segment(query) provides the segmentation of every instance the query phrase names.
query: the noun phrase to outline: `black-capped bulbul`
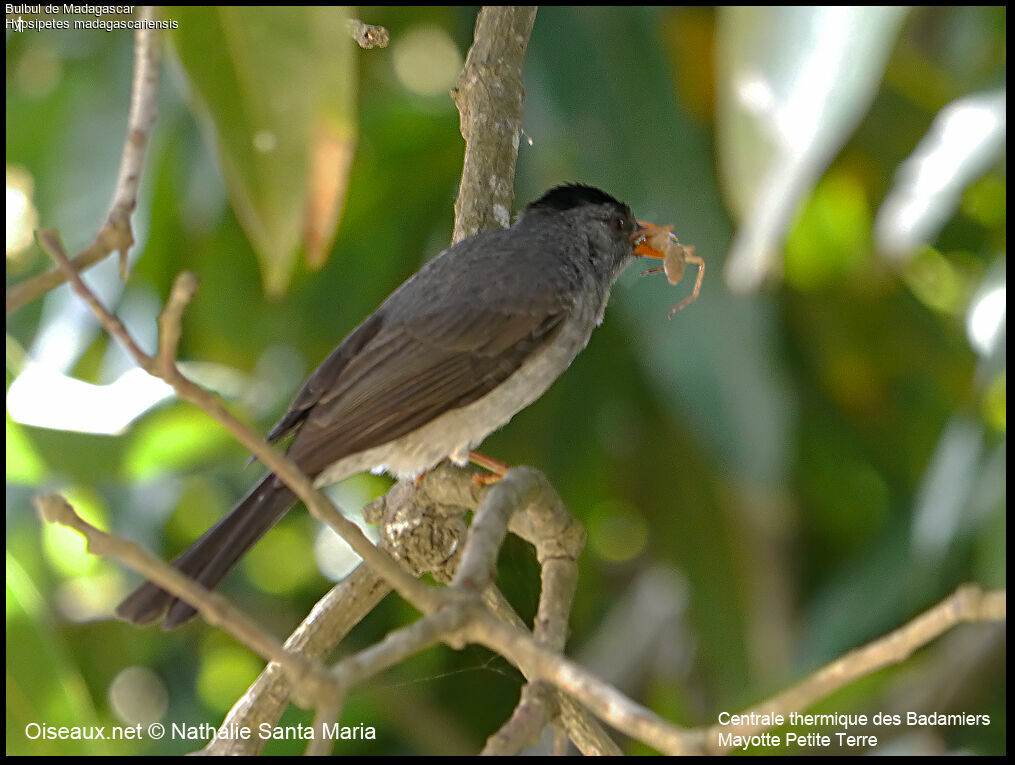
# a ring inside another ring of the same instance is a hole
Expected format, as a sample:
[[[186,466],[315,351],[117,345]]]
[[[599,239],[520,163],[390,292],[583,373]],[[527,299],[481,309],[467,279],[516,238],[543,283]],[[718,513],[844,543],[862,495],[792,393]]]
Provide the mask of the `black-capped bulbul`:
[[[612,285],[636,254],[663,255],[641,242],[645,231],[628,206],[599,190],[582,184],[556,187],[525,208],[512,227],[478,234],[447,248],[399,287],[329,355],[304,384],[287,413],[266,437],[273,443],[292,436],[287,455],[320,487],[365,470],[381,468],[399,478],[415,477],[446,458],[465,465],[470,451],[544,393],[587,344],[593,329],[601,323]],[[229,513],[175,560],[174,567],[211,589],[296,501],[293,491],[270,473]],[[142,625],[164,616],[165,630],[188,620],[196,611],[188,604],[147,581],[120,604],[116,615]]]

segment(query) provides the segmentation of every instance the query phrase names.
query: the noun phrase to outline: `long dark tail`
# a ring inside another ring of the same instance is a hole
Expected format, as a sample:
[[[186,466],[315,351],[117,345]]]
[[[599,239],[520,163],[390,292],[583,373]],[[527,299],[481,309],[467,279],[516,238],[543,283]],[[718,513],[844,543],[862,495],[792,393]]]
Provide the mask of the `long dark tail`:
[[[295,494],[273,475],[269,474],[228,514],[212,527],[173,562],[173,566],[209,589],[214,588],[248,550],[277,523],[295,502]],[[120,603],[115,612],[118,618],[138,624],[147,624],[165,615],[163,629],[170,629],[186,621],[197,613],[193,607],[150,582],[146,582]]]

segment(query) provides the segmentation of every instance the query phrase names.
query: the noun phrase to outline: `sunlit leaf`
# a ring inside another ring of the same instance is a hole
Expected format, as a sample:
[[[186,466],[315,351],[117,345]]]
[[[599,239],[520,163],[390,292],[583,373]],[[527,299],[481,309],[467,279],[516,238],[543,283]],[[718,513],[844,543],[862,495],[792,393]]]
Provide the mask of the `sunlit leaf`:
[[[348,174],[355,147],[354,129],[322,118],[313,142],[311,171],[309,181],[304,241],[308,265],[313,268],[319,268],[323,266],[329,253],[339,221],[347,187]]]
[[[880,208],[875,223],[875,236],[880,251],[887,257],[899,259],[910,257],[920,244],[930,244],[959,207],[963,189],[1001,159],[1006,149],[1006,89],[961,98],[942,110],[913,153],[900,167],[893,187]]]
[[[954,266],[939,252],[930,247],[924,247],[906,263],[903,275],[912,292],[925,304],[944,313],[957,314],[966,296],[965,287],[959,274]]]
[[[41,458],[25,435],[23,428],[12,421],[8,414],[5,421],[6,449],[6,476],[8,481],[27,484],[35,484],[44,476],[45,466]]]
[[[248,576],[260,589],[272,593],[286,593],[306,584],[319,575],[311,551],[311,542],[304,527],[280,526],[263,539],[246,557],[244,568]]]
[[[355,105],[357,82],[353,44],[334,45],[334,38],[345,34],[344,19],[333,13],[318,10],[322,23],[314,26],[316,49],[328,52],[319,58],[321,84],[321,98],[315,118],[311,140],[310,170],[308,181],[304,241],[308,264],[315,269],[324,266],[341,216],[351,164],[355,150],[357,131]]]
[[[867,110],[875,94],[897,32],[906,13],[906,8],[842,7],[741,7],[721,9],[719,16],[718,71],[718,125],[720,179],[728,203],[740,224],[726,267],[726,280],[732,289],[741,291],[754,289],[769,272],[798,207]]]
[[[818,183],[785,244],[785,275],[787,282],[802,290],[829,284],[867,260],[870,250],[871,209],[860,181],[847,172],[831,172]]]
[[[97,723],[94,707],[85,682],[73,662],[73,646],[64,644],[52,624],[44,598],[17,559],[8,553],[5,564],[6,586],[6,754],[39,755],[68,753],[67,741],[51,737],[29,736],[28,725],[85,726]],[[109,754],[110,750],[102,740],[75,741],[77,754]]]
[[[1007,307],[1006,292],[1006,260],[1002,254],[994,263],[983,277],[971,299],[966,314],[966,332],[971,346],[980,355],[990,362],[992,371],[980,370],[988,374],[993,374],[999,363],[1003,368],[1005,364],[1005,338]]]
[[[242,694],[263,668],[264,662],[245,648],[234,646],[220,646],[205,652],[197,684],[197,690],[201,700],[211,708],[224,711],[230,707],[238,696]]]
[[[106,435],[120,434],[134,419],[173,394],[172,387],[139,368],[129,369],[112,382],[104,385],[94,384],[65,374],[49,366],[29,361],[9,387],[7,400],[8,410],[19,423],[42,428]]]

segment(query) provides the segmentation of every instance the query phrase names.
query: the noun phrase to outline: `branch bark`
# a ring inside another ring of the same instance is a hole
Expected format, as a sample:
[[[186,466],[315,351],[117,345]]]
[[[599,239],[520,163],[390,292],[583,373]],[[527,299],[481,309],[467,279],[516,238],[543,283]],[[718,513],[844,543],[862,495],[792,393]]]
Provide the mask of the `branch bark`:
[[[369,24],[357,19],[349,19],[347,23],[347,31],[360,47],[364,49],[371,49],[381,47],[387,47],[390,37],[388,30],[382,26]]]
[[[477,19],[473,44],[452,96],[460,112],[461,131],[466,147],[461,185],[455,207],[456,216],[453,243],[482,231],[509,226],[514,200],[514,180],[522,118],[524,92],[522,72],[527,45],[536,14],[535,6],[483,7]]]

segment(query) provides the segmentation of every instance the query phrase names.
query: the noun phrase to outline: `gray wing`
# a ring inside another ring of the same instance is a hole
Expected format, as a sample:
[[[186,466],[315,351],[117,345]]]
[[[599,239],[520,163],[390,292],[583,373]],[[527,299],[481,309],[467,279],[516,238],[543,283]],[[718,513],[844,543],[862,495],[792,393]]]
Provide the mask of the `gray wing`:
[[[505,279],[498,281],[498,266],[513,254],[501,252],[495,260],[476,250],[460,255],[457,264],[444,254],[399,289],[401,300],[390,300],[346,339],[310,377],[287,414],[268,436],[272,441],[298,429],[288,454],[312,477],[343,457],[394,440],[450,410],[476,401],[513,374],[527,357],[551,341],[567,316],[569,302],[557,285]],[[482,285],[471,285],[468,295],[447,288],[451,269],[457,272],[477,266]],[[530,252],[512,253],[520,258],[548,256]],[[415,310],[391,310],[396,306],[418,306]]]
[[[342,457],[394,440],[448,411],[474,402],[512,375],[528,355],[552,339],[563,320],[563,313],[518,317],[490,313],[474,317],[455,336],[423,337],[417,329],[401,325],[383,329],[347,364],[332,386],[310,410],[290,449],[290,456],[312,476]]]

